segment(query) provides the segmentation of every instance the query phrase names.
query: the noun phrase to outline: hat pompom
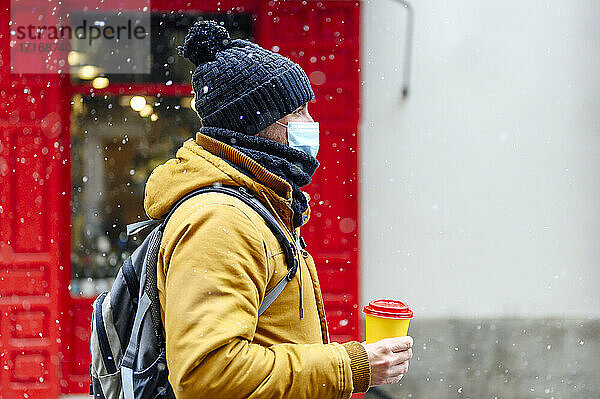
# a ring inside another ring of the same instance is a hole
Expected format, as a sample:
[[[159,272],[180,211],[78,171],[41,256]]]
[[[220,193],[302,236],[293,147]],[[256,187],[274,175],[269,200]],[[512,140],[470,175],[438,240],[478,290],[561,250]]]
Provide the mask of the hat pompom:
[[[227,30],[216,22],[211,20],[207,21],[202,20],[195,23],[190,29],[186,37],[183,45],[178,47],[178,54],[188,59],[197,66],[203,63],[215,60],[216,53],[227,48],[231,44],[231,39]]]

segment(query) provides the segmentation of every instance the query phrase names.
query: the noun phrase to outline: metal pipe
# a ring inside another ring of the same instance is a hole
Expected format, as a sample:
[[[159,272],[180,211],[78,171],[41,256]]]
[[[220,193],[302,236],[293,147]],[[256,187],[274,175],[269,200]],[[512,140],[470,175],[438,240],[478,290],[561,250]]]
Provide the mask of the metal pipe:
[[[408,1],[404,0],[395,0],[397,1],[406,8],[407,14],[405,33],[405,41],[404,56],[405,54],[403,69],[402,96],[404,98],[408,97],[410,85],[410,78],[412,58],[412,46],[414,26],[414,9]]]

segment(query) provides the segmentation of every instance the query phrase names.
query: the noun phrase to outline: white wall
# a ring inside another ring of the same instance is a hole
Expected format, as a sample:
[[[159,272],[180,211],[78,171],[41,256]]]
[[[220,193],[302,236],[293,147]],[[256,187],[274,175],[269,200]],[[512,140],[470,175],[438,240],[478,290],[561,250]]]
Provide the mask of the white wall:
[[[600,317],[600,0],[561,1],[523,0],[519,1],[411,0],[416,12],[411,96],[406,100],[400,99],[405,11],[395,0],[366,0],[362,2],[362,113],[360,146],[361,168],[361,234],[362,302],[379,297],[403,298],[415,311],[417,317],[565,317]]]

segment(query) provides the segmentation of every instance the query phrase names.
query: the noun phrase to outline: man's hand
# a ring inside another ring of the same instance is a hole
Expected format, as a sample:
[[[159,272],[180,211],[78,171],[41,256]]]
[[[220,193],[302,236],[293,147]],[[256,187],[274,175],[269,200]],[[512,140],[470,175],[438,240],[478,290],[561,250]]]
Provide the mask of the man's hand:
[[[412,358],[412,351],[413,339],[409,336],[404,337],[389,338],[368,344],[363,344],[367,352],[371,370],[371,386],[390,384],[397,383],[408,370],[408,360]]]

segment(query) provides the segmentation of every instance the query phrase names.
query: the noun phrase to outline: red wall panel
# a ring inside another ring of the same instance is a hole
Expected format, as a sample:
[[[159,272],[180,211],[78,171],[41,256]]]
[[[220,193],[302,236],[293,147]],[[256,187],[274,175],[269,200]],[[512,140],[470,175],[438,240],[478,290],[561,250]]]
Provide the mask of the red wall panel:
[[[70,298],[68,286],[70,282],[70,145],[69,126],[70,98],[77,88],[71,88],[69,77],[54,75],[11,75],[8,40],[9,14],[5,8],[0,13],[0,372],[0,399],[27,398],[56,398],[62,393],[86,393],[89,381],[89,328],[92,298]],[[318,157],[321,164],[309,189],[312,210],[311,221],[302,231],[318,267],[332,341],[360,339],[359,308],[357,139],[359,110],[359,3],[354,1],[293,1],[244,0],[191,2],[155,0],[152,4],[153,9],[201,12],[252,12],[255,17],[254,35],[258,43],[293,59],[305,69],[311,80],[317,99],[309,108],[314,118],[321,123],[321,149]],[[123,85],[126,93],[155,91],[155,85]]]
[[[70,180],[68,120],[70,104],[68,77],[55,75],[28,75],[10,74],[8,9],[3,9],[0,16],[0,152],[0,398],[56,398],[61,392],[62,327],[69,302],[68,286],[70,278],[69,262]]]

